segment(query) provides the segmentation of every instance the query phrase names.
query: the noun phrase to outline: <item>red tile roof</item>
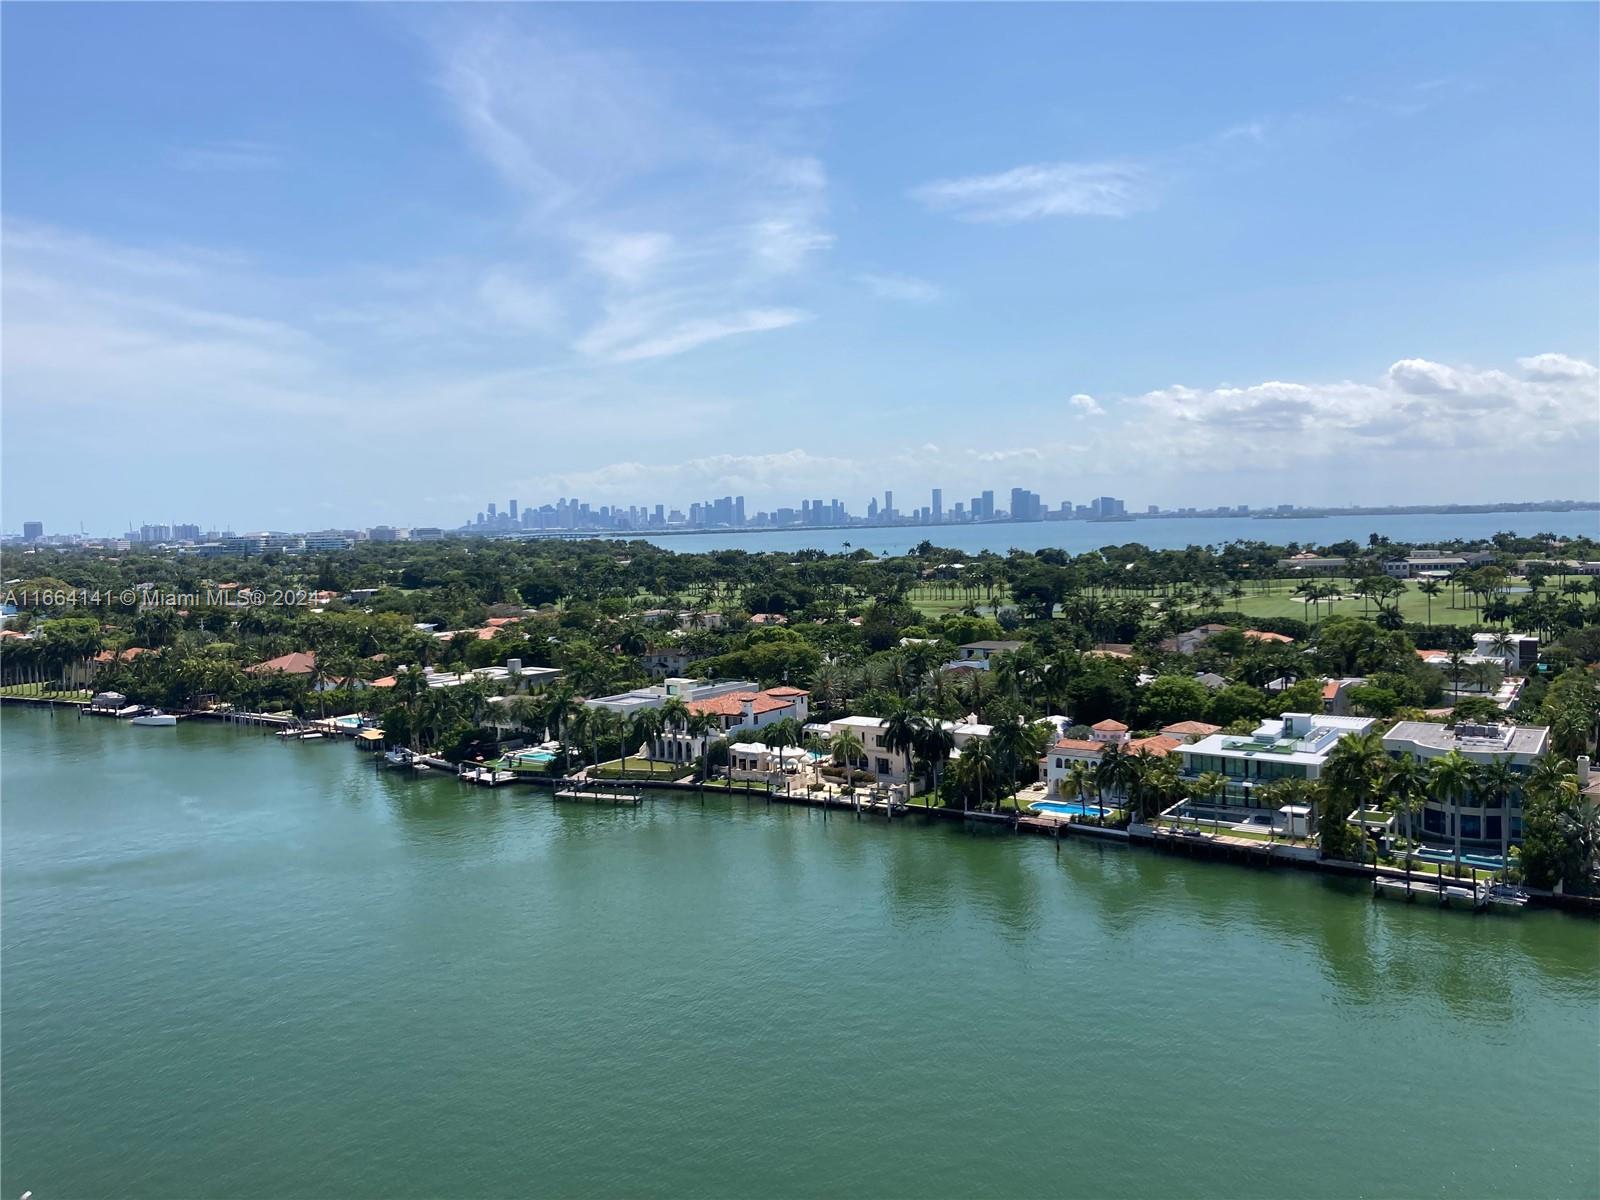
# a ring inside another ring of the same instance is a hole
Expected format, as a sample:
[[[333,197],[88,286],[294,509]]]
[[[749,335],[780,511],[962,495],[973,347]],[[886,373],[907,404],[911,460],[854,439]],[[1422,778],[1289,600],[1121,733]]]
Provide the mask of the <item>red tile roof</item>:
[[[372,681],[370,686],[374,688],[391,688],[396,686],[396,677],[391,675]]]
[[[1292,637],[1273,632],[1250,629],[1243,630],[1243,636],[1249,639],[1262,642],[1272,642],[1289,644],[1296,640]]]
[[[1201,721],[1188,720],[1168,725],[1161,730],[1161,734],[1184,735],[1197,735],[1206,736],[1220,731],[1221,727]]]
[[[125,649],[119,652],[114,652],[108,649],[100,652],[94,656],[93,661],[100,663],[109,663],[114,660],[123,662],[130,661],[148,650],[146,648],[134,646]]]
[[[775,697],[786,697],[805,696],[809,694],[806,690],[788,686],[781,686],[775,688],[767,689],[766,694]]]
[[[1164,757],[1184,744],[1177,739],[1160,735],[1150,737],[1131,741],[1125,749],[1130,753],[1145,753],[1155,757]]]
[[[1101,742],[1083,739],[1062,739],[1055,743],[1053,750],[1060,752],[1067,752],[1071,751],[1100,753],[1105,750],[1106,744]]]
[[[1341,685],[1341,681],[1337,680],[1330,680],[1324,684],[1322,691],[1322,696],[1324,700],[1331,700],[1336,698],[1339,692]]]
[[[1125,724],[1113,719],[1108,718],[1094,724],[1091,728],[1096,731],[1109,732],[1123,732],[1127,731],[1129,727]]]
[[[264,673],[276,671],[296,675],[310,674],[315,667],[316,661],[316,653],[311,651],[289,653],[246,668],[247,673]]]
[[[757,715],[793,706],[793,699],[789,697],[780,697],[771,692],[751,692],[746,691],[729,693],[713,698],[691,702],[686,706],[691,713],[724,716],[742,716],[744,702],[751,701],[753,713]]]

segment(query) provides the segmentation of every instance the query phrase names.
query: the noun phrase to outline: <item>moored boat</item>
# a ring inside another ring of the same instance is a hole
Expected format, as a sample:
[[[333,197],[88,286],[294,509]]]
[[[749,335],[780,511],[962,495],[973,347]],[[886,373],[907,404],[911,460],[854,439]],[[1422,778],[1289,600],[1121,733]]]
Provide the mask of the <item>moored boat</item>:
[[[152,709],[133,717],[131,724],[138,726],[161,727],[169,727],[176,726],[178,720],[176,715],[165,713],[158,709]]]

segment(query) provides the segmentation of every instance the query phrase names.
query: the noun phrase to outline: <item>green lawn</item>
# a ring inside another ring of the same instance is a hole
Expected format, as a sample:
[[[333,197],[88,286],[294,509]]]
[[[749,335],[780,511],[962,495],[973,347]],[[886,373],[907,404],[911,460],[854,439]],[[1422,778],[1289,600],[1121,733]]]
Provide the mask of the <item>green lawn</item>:
[[[640,779],[659,779],[670,780],[686,776],[694,770],[691,765],[679,764],[663,761],[653,761],[643,758],[631,757],[624,760],[612,760],[598,764],[590,771],[590,775],[603,778]]]
[[[1323,619],[1329,615],[1375,615],[1375,604],[1351,595],[1346,599],[1317,605],[1314,614],[1311,606],[1293,593],[1293,588],[1303,580],[1275,580],[1269,590],[1260,592],[1254,584],[1244,584],[1246,595],[1236,599],[1222,591],[1218,607],[1254,618],[1291,618],[1309,621]],[[1467,606],[1467,597],[1457,595],[1457,607],[1453,607],[1449,586],[1445,585],[1439,595],[1433,598],[1431,620],[1434,625],[1469,625],[1483,623],[1476,608]],[[1409,622],[1424,624],[1429,621],[1428,598],[1417,590],[1417,580],[1405,581],[1408,590],[1398,595],[1401,614]],[[1313,582],[1349,588],[1356,582],[1351,579],[1317,577]],[[1508,580],[1510,586],[1524,586],[1524,580]]]
[[[0,695],[22,697],[36,697],[68,703],[84,703],[92,699],[92,693],[86,689],[66,690],[53,690],[36,684],[16,684],[0,687]]]

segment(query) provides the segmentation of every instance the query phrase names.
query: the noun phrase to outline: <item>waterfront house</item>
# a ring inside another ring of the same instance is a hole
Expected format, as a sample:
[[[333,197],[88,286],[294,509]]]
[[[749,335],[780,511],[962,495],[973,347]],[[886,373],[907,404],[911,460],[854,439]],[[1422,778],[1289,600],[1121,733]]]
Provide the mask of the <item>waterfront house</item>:
[[[763,690],[749,682],[735,681],[733,685],[708,685],[696,692],[680,693],[691,715],[714,718],[717,729],[711,734],[698,736],[681,729],[663,730],[653,745],[653,757],[672,762],[691,762],[702,754],[708,742],[737,731],[757,730],[789,719],[801,727],[805,724],[809,710],[809,693],[803,689],[785,686]],[[687,682],[668,680],[667,684]]]
[[[1067,778],[1077,763],[1094,770],[1103,762],[1108,751],[1155,757],[1165,757],[1178,750],[1184,743],[1182,738],[1171,736],[1164,732],[1153,736],[1136,738],[1126,736],[1121,740],[1109,740],[1092,734],[1090,739],[1061,738],[1050,749],[1041,761],[1041,773],[1051,794],[1060,793]],[[1111,785],[1102,792],[1102,799],[1109,801],[1125,799],[1124,790],[1120,785]]]
[[[268,674],[276,672],[288,675],[307,676],[313,673],[316,667],[317,657],[315,651],[298,651],[279,656],[244,668],[246,673],[255,674]]]
[[[1265,807],[1258,790],[1264,785],[1281,780],[1316,780],[1334,747],[1342,737],[1370,730],[1374,723],[1372,718],[1286,712],[1281,718],[1265,720],[1249,737],[1216,733],[1178,748],[1184,778],[1191,781],[1207,771],[1223,775],[1228,783],[1220,804],[1248,809]]]
[[[1401,721],[1382,737],[1388,754],[1425,763],[1455,751],[1480,767],[1499,760],[1505,762],[1517,776],[1525,775],[1532,765],[1549,751],[1549,727],[1460,722],[1452,726],[1422,721]],[[1482,797],[1472,790],[1447,802],[1429,793],[1424,799],[1418,831],[1420,838],[1454,842],[1458,821],[1462,842],[1499,846],[1504,838],[1516,843],[1522,837],[1522,798],[1520,788],[1515,788],[1503,805],[1498,797]]]
[[[871,772],[881,783],[902,784],[907,781],[907,762],[903,752],[889,749],[885,739],[886,719],[864,716],[848,716],[828,723],[828,733],[830,737],[846,731],[853,733],[862,742],[863,752],[849,764],[853,769]],[[954,744],[951,758],[958,757],[962,749],[976,740],[986,739],[992,734],[993,726],[973,721],[940,721],[942,728],[951,733]]]

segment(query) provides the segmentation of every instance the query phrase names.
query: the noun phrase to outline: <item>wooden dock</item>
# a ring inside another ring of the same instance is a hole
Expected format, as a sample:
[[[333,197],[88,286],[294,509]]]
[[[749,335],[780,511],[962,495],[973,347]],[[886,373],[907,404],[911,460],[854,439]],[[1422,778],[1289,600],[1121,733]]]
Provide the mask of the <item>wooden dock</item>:
[[[647,798],[643,788],[618,787],[614,781],[606,781],[605,791],[598,783],[576,778],[561,781],[554,793],[554,799],[589,801],[598,804],[610,803],[615,806],[626,805],[637,807]]]

